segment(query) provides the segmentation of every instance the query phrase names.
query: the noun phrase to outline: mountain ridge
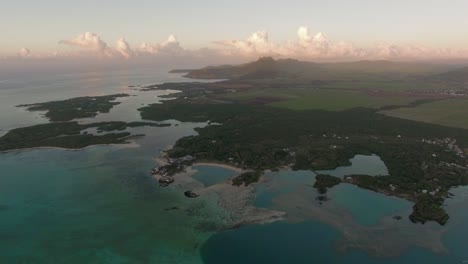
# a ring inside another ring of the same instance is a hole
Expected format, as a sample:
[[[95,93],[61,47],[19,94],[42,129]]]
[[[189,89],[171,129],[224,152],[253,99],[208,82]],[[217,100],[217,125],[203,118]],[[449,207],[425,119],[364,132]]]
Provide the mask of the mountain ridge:
[[[231,65],[209,66],[199,69],[188,71],[184,77],[195,79],[259,79],[272,78],[291,77],[322,80],[333,79],[349,79],[372,76],[379,77],[399,78],[404,77],[425,77],[448,72],[454,68],[452,66],[428,63],[412,62],[399,62],[383,60],[372,61],[366,60],[351,62],[321,63],[312,62],[293,59],[275,59],[271,57],[261,57],[258,60],[238,65]]]

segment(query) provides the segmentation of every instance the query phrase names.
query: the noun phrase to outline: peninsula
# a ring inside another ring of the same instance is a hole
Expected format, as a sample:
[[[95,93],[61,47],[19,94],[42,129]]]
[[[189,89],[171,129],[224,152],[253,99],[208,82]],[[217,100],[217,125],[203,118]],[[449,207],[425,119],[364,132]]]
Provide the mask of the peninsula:
[[[74,119],[95,117],[99,113],[107,113],[116,105],[120,104],[120,102],[115,102],[116,99],[131,96],[127,94],[112,94],[114,95],[78,97],[64,100],[39,103],[18,105],[17,107],[26,107],[27,110],[32,111],[46,111],[45,117],[54,122],[63,121],[70,121]]]
[[[167,153],[172,159],[189,155],[198,160],[212,160],[230,164],[247,170],[260,171],[289,166],[296,170],[316,170],[333,169],[339,166],[349,165],[349,159],[358,154],[376,154],[384,161],[389,171],[389,176],[350,175],[344,178],[346,182],[374,191],[400,197],[415,202],[414,211],[410,218],[414,222],[436,221],[443,226],[449,218],[443,207],[443,202],[449,195],[450,188],[468,184],[468,161],[465,156],[468,145],[468,130],[454,126],[445,126],[392,117],[382,113],[381,109],[415,108],[430,102],[454,99],[443,92],[447,84],[441,84],[438,91],[416,90],[415,86],[439,70],[418,64],[412,65],[381,62],[366,62],[354,63],[355,68],[345,64],[325,65],[288,60],[274,60],[270,58],[263,58],[255,62],[238,66],[210,67],[188,73],[188,77],[221,78],[231,78],[230,80],[207,84],[195,83],[175,83],[159,85],[145,89],[174,89],[182,92],[171,96],[176,99],[140,108],[142,119],[160,121],[171,119],[187,122],[209,122],[217,124],[197,129],[198,135],[180,139]],[[395,87],[370,88],[369,83],[377,84],[384,78]],[[410,72],[410,68],[419,73],[421,77],[402,76],[402,72]],[[369,82],[363,88],[355,85],[365,81]],[[323,191],[326,186],[317,186]],[[335,101],[343,103],[337,106]]]
[[[197,135],[182,138],[166,153],[169,160],[176,161],[158,168],[154,173],[162,176],[160,181],[163,185],[172,183],[172,175],[183,170],[185,166],[198,162],[213,161],[240,168],[245,171],[231,182],[236,186],[247,186],[259,180],[263,171],[289,167],[295,170],[324,170],[350,165],[350,159],[359,154],[376,154],[385,162],[389,172],[388,176],[346,175],[343,180],[324,175],[317,176],[316,186],[321,194],[343,181],[369,190],[403,198],[414,202],[413,213],[408,216],[411,221],[423,223],[431,220],[443,225],[450,219],[444,209],[444,201],[449,197],[451,188],[468,184],[468,133],[466,119],[452,118],[447,125],[436,122],[419,122],[417,114],[407,118],[392,116],[393,111],[410,111],[423,107],[431,109],[434,103],[451,102],[465,103],[464,78],[459,72],[429,65],[388,62],[365,62],[324,64],[267,58],[262,58],[254,62],[236,66],[209,67],[188,72],[188,77],[229,79],[211,83],[192,82],[151,85],[137,88],[143,91],[172,89],[181,92],[165,96],[173,99],[139,108],[141,118],[153,122],[108,122],[81,124],[70,120],[92,116],[108,111],[116,104],[115,99],[129,95],[122,94],[94,97],[79,97],[66,100],[24,105],[31,111],[47,111],[46,115],[53,123],[14,129],[0,138],[0,151],[44,146],[78,148],[98,144],[126,143],[132,135],[125,129],[140,126],[169,126],[162,121],[174,119],[184,122],[206,122],[211,125],[196,129]],[[463,109],[447,107],[445,114],[455,111],[459,114]],[[453,85],[457,89],[454,93],[446,90]],[[90,128],[95,129],[97,133],[88,133]]]

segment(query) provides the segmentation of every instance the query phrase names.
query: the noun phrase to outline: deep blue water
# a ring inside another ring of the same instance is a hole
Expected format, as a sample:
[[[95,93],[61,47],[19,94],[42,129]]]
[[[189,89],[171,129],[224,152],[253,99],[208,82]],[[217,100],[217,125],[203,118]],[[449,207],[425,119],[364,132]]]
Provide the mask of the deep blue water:
[[[334,240],[338,238],[339,233],[332,228],[317,222],[308,222],[296,224],[289,224],[278,222],[273,224],[248,226],[233,230],[225,231],[212,237],[203,246],[201,250],[203,260],[207,263],[223,263],[225,264],[250,263],[329,263],[330,260],[337,259],[338,255],[331,248]]]
[[[318,173],[329,174],[338,177],[344,177],[345,175],[356,174],[365,174],[373,176],[382,175],[388,175],[388,170],[383,162],[378,155],[356,155],[349,161],[353,164],[350,166],[345,166],[336,168],[333,170],[318,171]]]
[[[450,251],[449,255],[438,255],[422,248],[412,248],[401,256],[392,258],[373,257],[361,251],[351,250],[343,253],[335,251],[334,242],[341,236],[336,230],[324,224],[313,221],[309,221],[296,224],[278,222],[270,224],[250,226],[222,232],[213,236],[203,245],[201,252],[203,261],[208,264],[223,263],[229,264],[240,263],[246,264],[269,263],[273,264],[292,263],[297,264],[324,263],[338,263],[346,264],[350,263],[369,264],[409,264],[422,263],[433,264],[464,263],[468,256],[468,247],[465,242],[466,238],[467,225],[453,232],[449,233],[446,237]]]

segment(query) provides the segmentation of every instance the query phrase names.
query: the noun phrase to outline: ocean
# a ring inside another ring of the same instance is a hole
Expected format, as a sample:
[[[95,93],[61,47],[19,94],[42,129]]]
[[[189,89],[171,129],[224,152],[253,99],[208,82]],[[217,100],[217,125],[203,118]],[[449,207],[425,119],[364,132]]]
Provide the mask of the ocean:
[[[284,170],[266,173],[261,183],[255,187],[255,197],[251,202],[253,206],[283,211],[288,213],[283,221],[245,226],[227,230],[215,230],[202,227],[209,221],[214,222],[223,213],[214,196],[187,199],[179,188],[160,188],[148,171],[157,164],[154,158],[182,137],[196,134],[193,128],[207,125],[203,123],[186,123],[170,120],[178,126],[133,128],[133,132],[147,135],[128,145],[93,146],[77,151],[46,148],[0,153],[0,263],[437,263],[465,263],[468,259],[468,247],[465,238],[468,233],[468,188],[458,188],[452,191],[457,195],[445,203],[452,218],[444,228],[434,224],[416,225],[407,220],[412,204],[404,200],[375,193],[345,184],[337,186],[329,191],[330,200],[321,204],[316,199],[317,193],[311,186],[316,179],[313,172]],[[79,122],[106,121],[140,121],[137,109],[143,105],[160,101],[159,96],[168,93],[163,91],[142,92],[135,90],[133,86],[169,82],[188,81],[179,75],[167,73],[169,69],[159,68],[143,68],[111,71],[93,71],[73,74],[39,75],[10,78],[4,77],[0,81],[0,135],[13,128],[48,122],[39,112],[28,112],[15,105],[62,99],[80,96],[128,93],[135,96],[119,99],[122,103],[106,114],[101,114],[93,119],[84,119]],[[378,156],[360,156],[354,158],[350,167],[337,168],[334,172],[337,176],[353,172],[385,175],[386,169]],[[227,180],[234,172],[222,167],[198,166],[193,177],[203,185],[212,186]],[[396,215],[403,216],[402,220],[392,219]]]

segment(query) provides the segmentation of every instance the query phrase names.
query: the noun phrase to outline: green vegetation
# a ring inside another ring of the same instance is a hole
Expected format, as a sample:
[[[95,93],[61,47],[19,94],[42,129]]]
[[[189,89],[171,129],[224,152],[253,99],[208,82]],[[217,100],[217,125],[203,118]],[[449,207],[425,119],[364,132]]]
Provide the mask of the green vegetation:
[[[277,69],[277,65],[275,60],[271,58],[267,57],[265,58],[260,58],[257,62],[248,63],[236,66],[228,65],[217,66],[213,67],[211,66],[201,69],[189,71],[185,76],[186,77],[198,79],[232,79],[254,74],[260,71],[263,72],[270,72],[273,76]]]
[[[171,73],[188,73],[192,71],[194,71],[194,69],[174,69],[168,72]]]
[[[59,121],[68,121],[79,118],[87,118],[94,117],[99,113],[108,113],[112,107],[121,103],[119,102],[114,102],[117,98],[130,96],[127,94],[115,94],[111,95],[90,97],[80,97],[57,101],[53,101],[41,103],[20,105],[17,107],[27,107],[27,110],[32,111],[48,111],[44,114],[49,120],[54,122]]]
[[[468,135],[465,130],[420,123],[383,116],[370,109],[354,109],[340,112],[314,111],[293,111],[248,104],[209,104],[177,99],[139,109],[143,118],[158,121],[174,118],[183,121],[210,121],[223,124],[197,129],[199,136],[181,139],[171,152],[175,156],[180,156],[196,154],[199,159],[233,161],[254,169],[258,166],[261,169],[285,165],[297,160],[296,169],[324,169],[329,161],[334,163],[330,166],[345,164],[356,154],[374,153],[379,154],[390,150],[394,153],[400,152],[399,145],[408,145],[413,142],[415,152],[410,149],[407,152],[419,155],[418,151],[427,151],[446,152],[442,148],[420,142],[423,137],[428,138],[443,137],[450,135],[458,139],[460,143],[467,145]],[[390,148],[390,143],[396,147]]]
[[[448,194],[450,188],[461,185],[468,185],[468,172],[467,168],[455,165],[445,164],[424,164],[424,159],[411,161],[421,163],[424,169],[420,170],[414,167],[412,171],[404,171],[405,166],[396,169],[401,169],[400,174],[394,174],[398,172],[390,172],[391,176],[349,175],[345,177],[346,181],[357,185],[360,187],[387,194],[407,199],[416,202],[410,219],[414,222],[436,221],[443,226],[448,221],[449,217],[445,211],[441,206]],[[395,159],[393,162],[404,161],[401,156],[401,159]],[[396,166],[389,166],[394,170]],[[397,176],[399,175],[405,175],[405,177]],[[424,155],[426,153],[420,152]],[[412,167],[405,167],[409,169]]]
[[[236,186],[240,186],[242,185],[247,186],[258,181],[260,179],[262,172],[260,171],[248,171],[250,172],[245,172],[236,177],[232,180],[232,185]]]
[[[429,82],[435,83],[439,85],[449,85],[449,87],[459,89],[467,89],[468,87],[468,67],[463,67],[465,68],[455,69],[445,72],[438,74],[432,75],[426,78],[426,81]]]
[[[103,144],[119,144],[126,143],[131,136],[129,132],[114,133],[110,133],[102,135],[93,135],[82,131],[89,128],[96,128],[97,132],[108,131],[123,130],[128,127],[145,126],[161,126],[160,124],[141,122],[126,123],[124,122],[105,122],[86,124],[79,124],[76,122],[58,122],[54,123],[42,124],[33,126],[14,129],[10,131],[0,138],[0,151],[4,151],[18,149],[40,147],[59,147],[73,149],[81,148],[92,145]]]
[[[388,105],[405,105],[415,100],[414,98],[391,96],[386,96],[388,97],[370,95],[362,92],[350,91],[328,90],[321,89],[323,90],[314,90],[304,93],[296,98],[280,102],[275,102],[271,104],[273,106],[286,108],[294,110],[300,110],[319,109],[331,111],[340,111],[357,107],[378,108]]]
[[[140,108],[142,119],[147,120],[164,121],[170,119],[175,119],[184,122],[204,122],[208,121],[215,122],[222,122],[241,114],[247,115],[251,109],[249,107],[243,108],[233,104],[199,104],[191,103],[187,104],[180,100],[172,100],[162,104],[155,104],[146,107]]]
[[[120,102],[112,102],[118,98],[130,96],[126,94],[115,94],[113,95],[91,97],[78,97],[65,100],[25,105],[20,105],[17,107],[26,107],[30,111],[47,111],[45,116],[52,121],[58,121],[58,122],[14,129],[10,131],[0,139],[0,150],[4,151],[15,149],[39,147],[46,146],[50,147],[77,148],[81,148],[92,145],[101,144],[111,144],[126,143],[130,133],[126,132],[101,135],[93,135],[81,131],[90,128],[95,128],[98,133],[116,131],[122,131],[130,127],[148,126],[157,127],[172,126],[168,123],[132,122],[128,123],[124,122],[104,122],[88,124],[79,124],[76,122],[61,122],[79,118],[93,117],[100,113],[109,112],[111,108]]]
[[[451,109],[443,104],[456,101],[442,101],[466,96],[464,69],[452,71],[449,67],[425,64],[378,61],[374,62],[366,61],[350,63],[319,64],[292,60],[275,60],[271,58],[262,58],[255,62],[234,66],[226,65],[190,71],[187,76],[192,78],[225,79],[231,80],[207,84],[199,83],[165,84],[145,87],[146,90],[159,89],[173,89],[183,92],[172,96],[177,99],[139,109],[144,119],[159,121],[174,119],[199,122],[210,121],[219,124],[197,129],[198,135],[180,139],[168,153],[171,158],[191,155],[200,160],[216,160],[255,171],[291,166],[296,170],[313,170],[330,169],[349,164],[349,159],[358,154],[376,154],[386,163],[390,176],[352,175],[345,177],[345,181],[375,191],[404,198],[416,203],[411,218],[414,222],[435,221],[445,225],[448,217],[441,206],[451,187],[468,184],[468,162],[462,150],[468,148],[468,133],[467,126],[463,125],[466,106],[461,101]],[[319,175],[316,186],[322,194],[341,180]],[[427,107],[432,111],[427,115],[416,116],[404,115],[405,111],[418,111]],[[402,119],[403,118],[435,123],[431,124]],[[450,143],[442,143],[441,138],[450,138]],[[243,183],[241,178],[236,181],[237,186]],[[455,125],[461,128],[437,125]]]
[[[232,92],[232,87],[216,90],[214,85],[204,87],[195,83],[193,91],[188,84],[182,84],[182,93],[176,94],[177,99],[139,109],[144,119],[159,121],[170,119],[201,122],[209,121],[220,124],[197,129],[198,135],[180,139],[168,153],[170,157],[194,156],[197,160],[214,160],[257,171],[292,165],[293,169],[310,170],[332,169],[338,166],[349,165],[349,159],[358,154],[378,154],[388,167],[390,176],[374,177],[367,176],[355,177],[350,182],[365,188],[416,201],[420,191],[436,192],[435,196],[444,199],[450,187],[467,184],[468,169],[464,167],[467,162],[463,155],[452,151],[447,151],[447,146],[443,145],[423,143],[422,139],[430,139],[450,137],[456,139],[462,149],[468,146],[468,130],[440,126],[385,116],[372,109],[364,108],[356,108],[338,111],[309,110],[295,111],[252,102],[245,98],[231,99],[238,94]],[[410,105],[418,105],[419,101],[415,101]],[[458,164],[452,166],[446,164]]]
[[[167,127],[172,125],[169,123],[160,123],[140,122],[132,122],[128,123],[120,121],[113,121],[111,122],[103,122],[98,124],[100,124],[97,128],[97,132],[102,132],[107,131],[105,132],[112,131],[121,131],[126,129],[129,127],[139,127],[143,126],[160,127]]]
[[[324,83],[321,87],[326,89],[349,90],[362,90],[374,91],[372,90],[384,91],[392,93],[405,92],[413,92],[412,97],[416,96],[421,95],[420,92],[429,91],[435,91],[444,89],[448,88],[448,85],[440,85],[433,83],[411,78],[397,79],[371,79],[364,77],[363,79],[359,79],[350,81],[346,80],[331,81]]]
[[[386,115],[400,118],[437,124],[468,129],[468,99],[449,99],[447,100],[437,101],[419,105],[415,107],[406,107],[380,112]]]
[[[144,91],[159,89],[181,90],[181,93],[167,95],[176,99],[140,108],[142,119],[160,121],[175,119],[185,122],[211,122],[209,126],[196,129],[199,135],[182,138],[167,153],[170,159],[175,159],[189,155],[198,160],[218,161],[251,170],[233,179],[233,186],[248,185],[259,180],[263,170],[289,166],[296,170],[316,170],[331,169],[350,164],[349,159],[358,154],[376,154],[384,161],[389,171],[389,176],[352,175],[345,177],[345,181],[370,190],[404,198],[416,203],[411,218],[414,222],[436,221],[444,225],[449,217],[441,206],[450,188],[468,184],[468,162],[462,150],[468,148],[468,129],[449,127],[392,117],[390,113],[430,108],[434,116],[446,117],[447,112],[440,111],[447,108],[451,118],[462,121],[463,111],[455,115],[453,111],[466,107],[463,101],[442,101],[466,95],[464,90],[446,91],[454,81],[443,74],[447,68],[430,65],[383,62],[367,62],[323,64],[263,58],[255,62],[236,66],[210,67],[189,72],[187,76],[195,78],[228,78],[232,80],[213,83],[170,83],[140,87]],[[115,133],[98,136],[81,133],[83,129],[94,127],[99,131],[113,131],[141,125],[164,126],[169,124],[109,122],[86,125],[71,122],[41,125],[13,130],[0,139],[0,150],[40,146],[81,147],[98,142],[122,143],[130,133]],[[118,102],[110,102],[123,95],[103,97],[85,97],[25,106],[30,110],[47,110],[47,116],[53,121],[95,116],[99,112],[107,111]],[[322,193],[339,183],[341,179],[319,174],[315,187]],[[163,167],[163,173],[174,173],[184,167],[177,165]],[[454,123],[450,120],[444,123],[432,119],[414,118],[422,121],[445,124]],[[443,104],[455,102],[461,104],[450,109]],[[437,76],[438,83],[428,82],[433,76]],[[449,138],[450,143],[444,143],[438,139]],[[433,110],[438,104],[442,104],[437,112]]]
[[[169,164],[159,167],[158,170],[160,174],[164,174],[170,176],[172,176],[185,170],[186,166],[191,164],[172,163],[170,164]]]
[[[363,61],[344,63],[317,63],[293,60],[294,59],[283,59],[275,60],[269,57],[265,57],[253,62],[232,66],[233,65],[212,66],[189,72],[186,77],[198,79],[266,79],[290,77],[307,79],[322,80],[375,80],[385,78],[386,80],[393,79],[399,79],[421,75],[441,74],[451,68],[441,65],[434,65],[422,63],[391,62],[389,61]]]
[[[447,77],[445,83],[441,81],[435,82],[431,81],[431,76],[437,76],[438,80],[444,80],[443,75],[451,68],[443,66],[412,63],[403,63],[380,61],[365,61],[350,63],[343,63],[321,64],[291,60],[274,60],[270,58],[263,58],[258,61],[237,66],[229,66],[209,67],[199,70],[194,70],[189,73],[193,77],[231,78],[230,80],[213,83],[176,83],[156,85],[141,88],[145,90],[162,89],[182,90],[188,99],[196,97],[198,102],[211,104],[223,102],[228,103],[242,103],[268,105],[294,110],[314,110],[341,111],[359,107],[385,110],[391,115],[391,110],[399,111],[398,106],[404,111],[411,111],[411,107],[434,101],[464,97],[468,91],[457,89],[453,90],[451,79]],[[464,118],[452,117],[455,121],[442,122],[438,120],[426,120],[435,124],[450,125],[466,128],[463,124]],[[406,118],[403,113],[401,117]],[[424,121],[424,119],[414,119]]]
[[[444,226],[449,219],[449,216],[441,206],[444,199],[436,198],[428,194],[423,194],[418,197],[417,201],[413,207],[413,212],[410,216],[410,220],[414,222],[419,222],[424,223],[428,221],[435,221]]]
[[[14,129],[8,132],[7,134],[0,138],[0,150],[3,151],[17,149],[39,147],[45,146],[52,147],[58,147],[74,149],[81,148],[92,145],[101,144],[112,144],[125,143],[131,133],[112,133],[100,136],[88,134],[80,134],[81,130],[92,127],[99,127],[99,123],[86,125],[81,125],[76,122],[67,122],[65,123],[56,123],[44,124],[21,128]]]
[[[333,187],[341,183],[341,179],[333,176],[321,174],[318,175],[316,175],[316,181],[313,187],[317,188],[317,189],[321,195],[326,194],[328,189]]]

